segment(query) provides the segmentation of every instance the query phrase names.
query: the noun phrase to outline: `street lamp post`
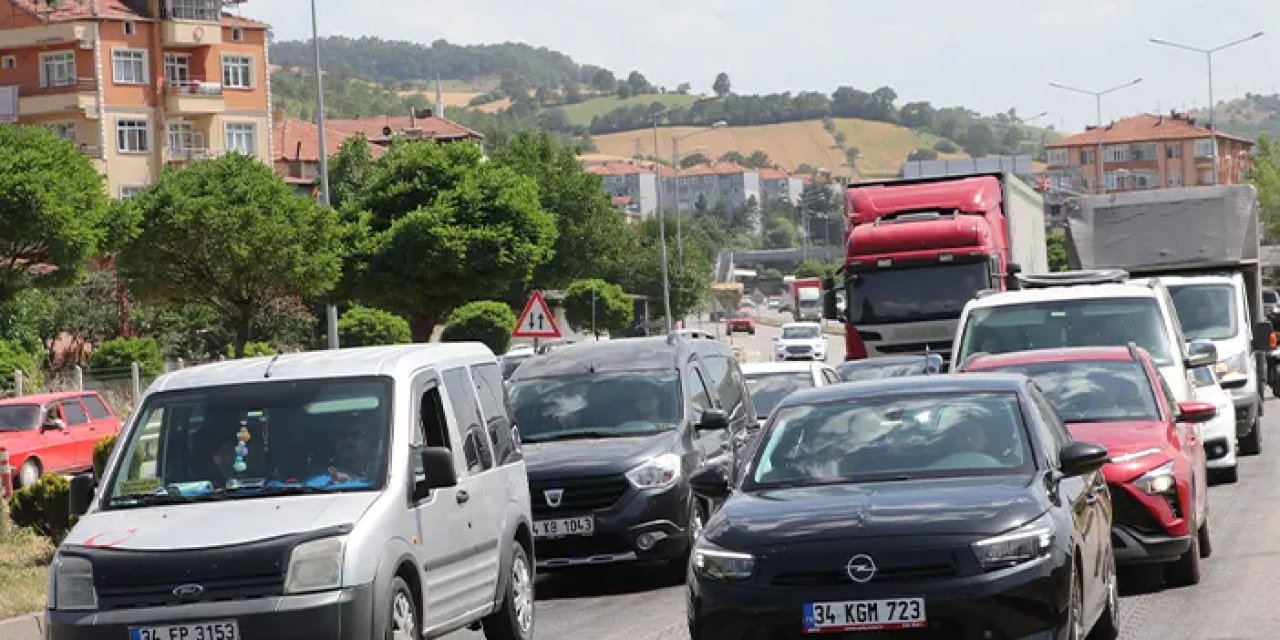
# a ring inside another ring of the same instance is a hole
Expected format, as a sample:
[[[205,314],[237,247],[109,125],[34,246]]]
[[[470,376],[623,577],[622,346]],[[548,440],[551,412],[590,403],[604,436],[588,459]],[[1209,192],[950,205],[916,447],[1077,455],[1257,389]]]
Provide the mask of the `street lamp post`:
[[[726,121],[720,120],[709,126],[682,136],[672,136],[672,166],[675,173],[673,179],[677,232],[677,241],[678,263],[682,270],[684,264],[680,206],[679,189],[679,159],[678,146],[680,141],[702,134],[714,129],[723,128],[728,125]],[[657,151],[655,137],[655,156]]]
[[[322,206],[331,206],[328,166],[326,126],[321,59],[318,32],[316,1],[310,0],[316,82],[316,111],[319,153],[318,154],[320,179],[320,199]],[[339,348],[337,310],[336,304],[327,304],[326,311],[328,348],[333,349]]]
[[[1262,30],[1251,35],[1219,46],[1207,49],[1195,47],[1158,38],[1149,38],[1152,43],[1181,49],[1204,54],[1206,59],[1208,74],[1209,118],[1209,127],[1211,134],[1211,154],[1213,165],[1213,174],[1212,185],[1218,185],[1220,165],[1218,149],[1218,142],[1216,134],[1216,104],[1214,100],[1212,55],[1217,52],[1261,37],[1265,34]]]
[[[1105,193],[1103,145],[1103,138],[1104,132],[1102,122],[1101,97],[1116,91],[1136,85],[1143,81],[1140,77],[1133,80],[1102,91],[1093,91],[1074,87],[1054,82],[1049,83],[1052,87],[1092,96],[1096,99],[1096,113],[1097,145],[1095,163],[1099,193]]]
[[[657,191],[655,200],[658,216],[661,253],[661,269],[663,288],[663,298],[665,325],[668,335],[673,331],[673,325],[671,310],[667,244],[665,234],[665,216],[663,211],[661,194],[662,190],[660,167],[656,161],[658,154],[658,130],[661,117],[667,113],[666,109],[653,113],[654,157],[654,168],[657,175]]]

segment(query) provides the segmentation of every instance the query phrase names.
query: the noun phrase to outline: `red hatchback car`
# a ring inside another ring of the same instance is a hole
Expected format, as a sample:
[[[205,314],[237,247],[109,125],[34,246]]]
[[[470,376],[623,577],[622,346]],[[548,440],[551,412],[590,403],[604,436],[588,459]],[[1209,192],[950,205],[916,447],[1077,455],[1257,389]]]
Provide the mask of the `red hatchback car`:
[[[96,442],[105,437],[118,434],[122,422],[97,392],[87,391],[41,394],[0,400],[0,446],[8,451],[11,465],[17,470],[15,486],[27,486],[36,482],[44,472],[72,473],[90,470],[93,465],[92,454]]]
[[[726,320],[726,329],[727,333],[744,332],[754,335],[756,331],[756,323],[755,319],[748,310],[740,310],[729,314]]]
[[[1110,491],[1113,508],[1113,547],[1118,564],[1162,563],[1166,581],[1173,586],[1196,584],[1200,578],[1200,559],[1211,553],[1207,508],[1207,473],[1205,452],[1197,436],[1197,424],[1211,420],[1218,413],[1213,404],[1201,402],[1177,402],[1146,351],[1132,345],[1128,347],[1090,347],[1031,351],[975,357],[963,365],[963,372],[1006,372],[1027,374],[1045,394],[1074,437],[1106,446],[1111,460],[1102,470]]]

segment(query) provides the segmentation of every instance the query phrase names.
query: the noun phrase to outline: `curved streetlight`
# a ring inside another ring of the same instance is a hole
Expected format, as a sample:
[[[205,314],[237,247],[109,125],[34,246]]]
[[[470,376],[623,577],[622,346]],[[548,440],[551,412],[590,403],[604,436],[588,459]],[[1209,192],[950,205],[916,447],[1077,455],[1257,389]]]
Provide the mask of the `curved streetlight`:
[[[1096,124],[1097,136],[1097,147],[1095,161],[1099,193],[1105,193],[1105,185],[1103,165],[1104,161],[1103,152],[1103,133],[1101,103],[1102,97],[1113,92],[1139,84],[1144,80],[1140,77],[1133,80],[1102,91],[1092,91],[1050,81],[1049,85],[1056,88],[1092,96],[1095,98],[1097,107],[1097,120]]]
[[[1218,143],[1216,133],[1216,121],[1215,117],[1216,105],[1214,101],[1213,85],[1212,54],[1261,37],[1266,33],[1262,31],[1258,31],[1249,36],[1242,38],[1208,49],[1195,47],[1158,38],[1148,38],[1152,43],[1204,54],[1206,58],[1208,73],[1209,107],[1210,114],[1209,121],[1209,126],[1211,134],[1211,150],[1213,166],[1213,185],[1218,184],[1219,172],[1219,162]]]

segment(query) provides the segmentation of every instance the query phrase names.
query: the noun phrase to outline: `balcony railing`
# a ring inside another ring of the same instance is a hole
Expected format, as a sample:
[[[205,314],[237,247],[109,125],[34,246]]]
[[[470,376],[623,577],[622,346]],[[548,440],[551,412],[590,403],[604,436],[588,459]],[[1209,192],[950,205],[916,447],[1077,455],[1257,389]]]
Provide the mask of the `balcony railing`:
[[[224,154],[226,151],[203,148],[186,147],[180,148],[168,147],[165,154],[167,162],[191,162],[204,159],[214,158]]]
[[[55,85],[28,87],[26,86],[20,87],[19,92],[20,97],[45,95],[54,95],[71,93],[96,92],[97,88],[97,84],[95,78],[78,78],[73,82]]]
[[[198,79],[194,79],[187,81],[170,81],[168,85],[168,93],[172,95],[195,96],[219,96],[223,95],[223,86],[221,82],[211,82]]]

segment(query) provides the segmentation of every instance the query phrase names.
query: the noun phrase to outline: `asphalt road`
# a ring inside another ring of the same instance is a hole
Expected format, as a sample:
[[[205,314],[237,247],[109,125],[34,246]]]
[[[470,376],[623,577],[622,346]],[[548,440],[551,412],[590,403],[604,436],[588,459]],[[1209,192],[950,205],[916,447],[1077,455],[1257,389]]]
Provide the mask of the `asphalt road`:
[[[1280,402],[1268,399],[1264,421],[1264,454],[1241,459],[1240,482],[1210,488],[1210,523],[1214,554],[1203,562],[1203,581],[1198,586],[1166,590],[1155,571],[1121,571],[1122,639],[1131,640],[1269,640],[1280,637],[1280,607],[1275,604],[1280,587],[1280,519]],[[541,575],[537,587],[537,639],[648,640],[687,639],[683,587],[658,571],[635,567],[614,566],[563,574]],[[744,359],[768,359],[775,329],[761,325],[755,336],[735,335],[734,341],[745,348]],[[451,640],[482,639],[481,633],[462,632],[449,636]],[[841,351],[833,348],[832,365],[839,361]],[[835,348],[843,339],[830,336]]]

